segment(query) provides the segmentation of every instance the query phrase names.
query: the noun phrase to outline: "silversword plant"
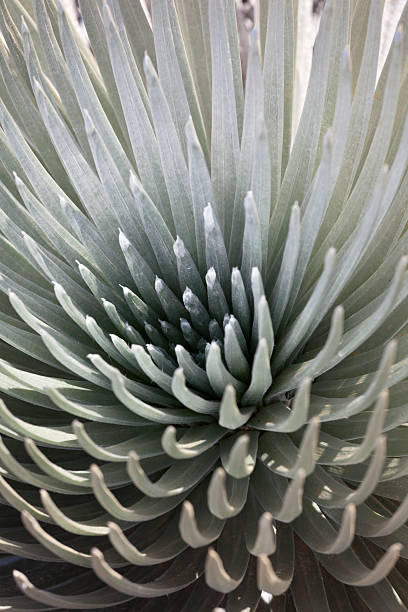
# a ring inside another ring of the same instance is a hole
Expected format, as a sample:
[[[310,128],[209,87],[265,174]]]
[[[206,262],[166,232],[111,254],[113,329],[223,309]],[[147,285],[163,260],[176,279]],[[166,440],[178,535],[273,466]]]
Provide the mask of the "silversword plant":
[[[315,44],[311,72],[299,123],[293,102],[300,1],[259,0],[243,85],[234,0],[151,0],[152,17],[138,0],[82,0],[80,6],[90,47],[55,0],[1,0],[0,106],[0,161],[0,504],[0,609],[13,611],[110,609],[128,601],[135,611],[208,612],[216,607],[236,611],[401,612],[408,607],[408,427],[408,262],[408,172],[408,47],[404,34],[408,11],[404,11],[378,78],[382,0],[327,0]]]

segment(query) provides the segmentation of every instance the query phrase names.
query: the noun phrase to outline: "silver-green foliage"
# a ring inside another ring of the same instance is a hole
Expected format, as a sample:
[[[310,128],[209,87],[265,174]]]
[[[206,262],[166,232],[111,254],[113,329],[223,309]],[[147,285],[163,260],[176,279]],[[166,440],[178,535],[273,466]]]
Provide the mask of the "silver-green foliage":
[[[245,89],[243,89],[234,0],[152,0],[152,27],[137,0],[82,0],[81,8],[92,52],[53,0],[1,0],[0,295],[0,490],[1,610],[102,609],[134,599],[135,610],[208,611],[220,605],[230,612],[241,610],[355,611],[365,609],[400,612],[407,607],[408,349],[407,203],[408,195],[408,48],[403,32],[408,16],[405,10],[380,77],[376,82],[382,13],[381,0],[327,0],[315,46],[311,74],[299,125],[292,131],[298,1],[262,0],[257,5],[259,30],[252,33]],[[32,559],[30,568],[10,555]]]

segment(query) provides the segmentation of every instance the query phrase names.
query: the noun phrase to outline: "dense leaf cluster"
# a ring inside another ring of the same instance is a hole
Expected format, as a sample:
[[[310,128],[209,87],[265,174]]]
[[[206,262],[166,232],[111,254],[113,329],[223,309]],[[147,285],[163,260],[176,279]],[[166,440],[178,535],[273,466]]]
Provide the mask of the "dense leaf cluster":
[[[341,612],[363,611],[400,612],[407,608],[408,342],[407,207],[408,191],[408,47],[402,33],[408,19],[406,9],[377,80],[383,2],[375,0],[327,0],[315,45],[311,73],[299,124],[294,118],[298,2],[290,0],[259,1],[243,90],[234,0],[152,0],[152,25],[139,0],[84,0],[80,3],[91,50],[55,0],[3,0],[0,4],[0,122],[0,503],[0,609],[15,611],[109,608],[131,600],[139,611],[208,612],[219,605],[230,612],[249,610]]]

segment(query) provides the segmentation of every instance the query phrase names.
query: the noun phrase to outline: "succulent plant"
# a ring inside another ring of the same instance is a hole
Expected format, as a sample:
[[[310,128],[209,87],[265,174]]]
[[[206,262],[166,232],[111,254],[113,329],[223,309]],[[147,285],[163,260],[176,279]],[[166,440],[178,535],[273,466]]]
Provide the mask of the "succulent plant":
[[[406,9],[377,80],[382,11],[380,0],[327,0],[315,45],[310,78],[298,126],[293,101],[298,2],[290,0],[259,0],[243,87],[234,0],[152,0],[152,25],[143,5],[134,0],[83,0],[80,5],[91,48],[53,0],[1,0],[0,292],[0,503],[0,610],[104,609],[130,602],[134,610],[209,611],[218,606],[230,611],[396,611],[407,610],[408,346],[407,204],[408,194],[408,47],[403,37]]]

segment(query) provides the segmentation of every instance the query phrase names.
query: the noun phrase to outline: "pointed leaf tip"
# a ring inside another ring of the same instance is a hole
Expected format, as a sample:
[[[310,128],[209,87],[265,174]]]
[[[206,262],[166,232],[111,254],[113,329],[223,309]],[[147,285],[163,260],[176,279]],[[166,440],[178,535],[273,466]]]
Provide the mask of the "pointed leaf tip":
[[[23,14],[21,17],[21,32],[23,35],[28,34],[28,30]]]

